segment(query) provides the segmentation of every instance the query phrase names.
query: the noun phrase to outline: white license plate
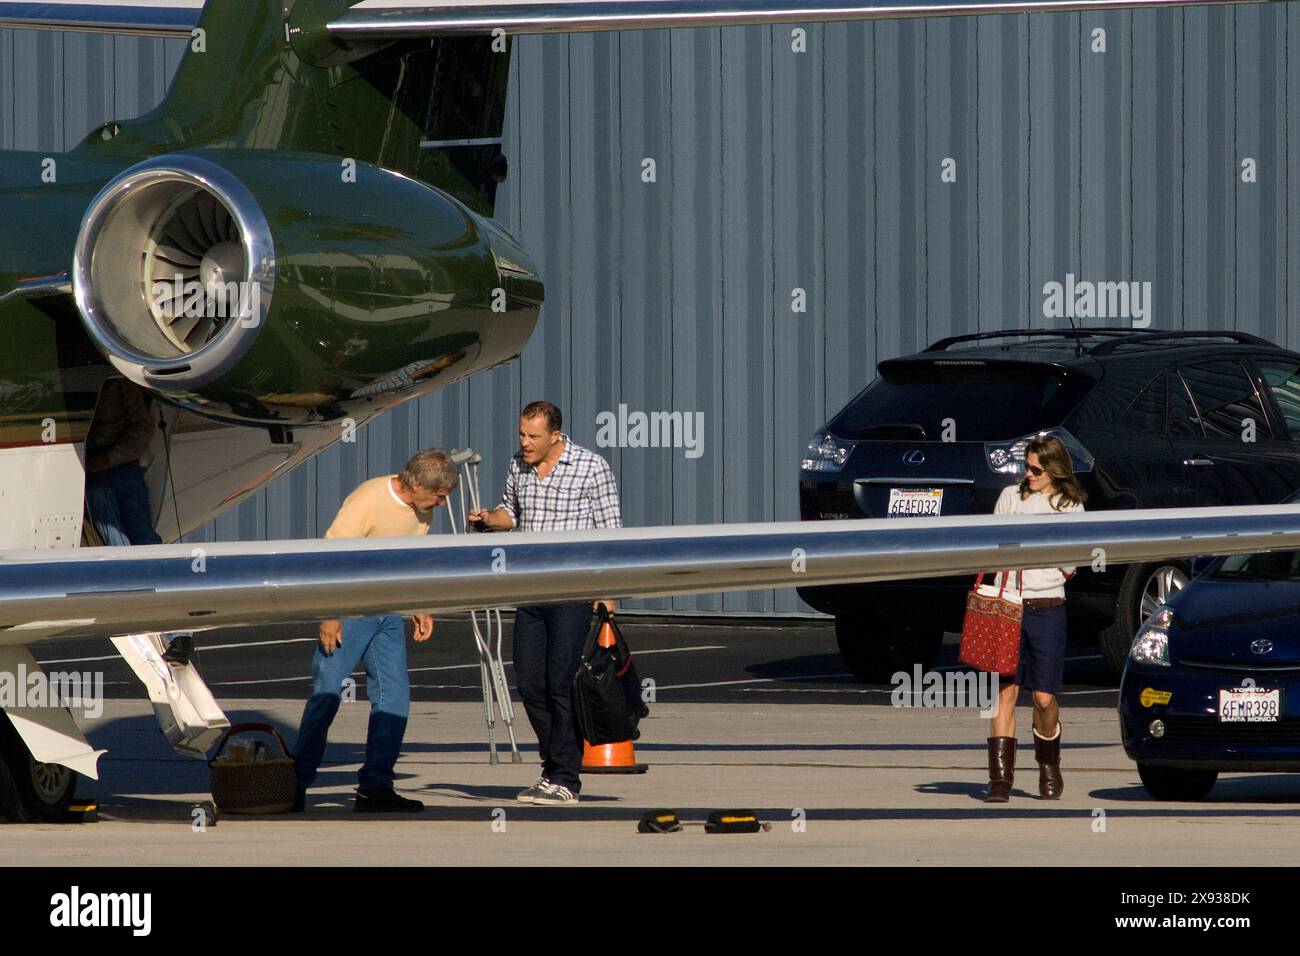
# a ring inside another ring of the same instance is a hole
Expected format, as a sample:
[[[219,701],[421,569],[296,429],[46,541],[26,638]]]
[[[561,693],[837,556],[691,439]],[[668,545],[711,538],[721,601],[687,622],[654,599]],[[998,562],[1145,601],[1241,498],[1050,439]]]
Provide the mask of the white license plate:
[[[1219,689],[1218,718],[1220,722],[1277,722],[1280,716],[1281,704],[1281,693],[1279,689],[1271,689],[1247,687]]]
[[[913,489],[891,488],[887,512],[888,517],[941,516],[943,488]]]

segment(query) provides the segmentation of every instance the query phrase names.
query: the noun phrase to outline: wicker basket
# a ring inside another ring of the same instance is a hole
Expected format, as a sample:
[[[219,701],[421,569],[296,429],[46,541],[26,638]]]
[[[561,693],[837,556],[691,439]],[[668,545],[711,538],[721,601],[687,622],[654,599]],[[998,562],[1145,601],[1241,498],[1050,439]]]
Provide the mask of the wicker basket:
[[[223,737],[209,765],[211,772],[211,789],[214,802],[220,812],[232,814],[276,814],[289,812],[295,803],[297,784],[294,763],[280,734],[270,724],[246,723],[232,726]],[[279,744],[280,755],[263,760],[243,762],[221,761],[221,757],[232,734],[252,731],[272,735]]]

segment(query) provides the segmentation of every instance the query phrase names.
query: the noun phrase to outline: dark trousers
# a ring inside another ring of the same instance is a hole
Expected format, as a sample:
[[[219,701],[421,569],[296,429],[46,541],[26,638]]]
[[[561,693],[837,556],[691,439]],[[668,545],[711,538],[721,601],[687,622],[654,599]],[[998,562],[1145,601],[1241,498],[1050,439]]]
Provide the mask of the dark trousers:
[[[582,744],[573,718],[572,682],[580,664],[583,648],[592,622],[593,610],[590,602],[522,606],[516,609],[513,630],[513,656],[518,690],[531,725],[538,739],[543,766],[542,774],[553,783],[566,787],[576,794],[582,788],[579,775],[582,756]]]

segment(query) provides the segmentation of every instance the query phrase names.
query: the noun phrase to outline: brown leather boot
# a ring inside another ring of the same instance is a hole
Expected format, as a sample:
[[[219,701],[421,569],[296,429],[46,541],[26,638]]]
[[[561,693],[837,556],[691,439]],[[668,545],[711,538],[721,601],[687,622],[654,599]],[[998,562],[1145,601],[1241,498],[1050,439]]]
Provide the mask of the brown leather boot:
[[[989,789],[983,799],[986,803],[999,803],[1008,802],[1014,779],[1015,759],[1017,740],[1013,737],[989,737],[987,741],[990,784]]]
[[[1060,761],[1061,727],[1058,721],[1056,735],[1050,738],[1041,737],[1035,729],[1034,733],[1035,757],[1039,765],[1039,792],[1042,799],[1059,799],[1063,791],[1063,780],[1059,765]]]

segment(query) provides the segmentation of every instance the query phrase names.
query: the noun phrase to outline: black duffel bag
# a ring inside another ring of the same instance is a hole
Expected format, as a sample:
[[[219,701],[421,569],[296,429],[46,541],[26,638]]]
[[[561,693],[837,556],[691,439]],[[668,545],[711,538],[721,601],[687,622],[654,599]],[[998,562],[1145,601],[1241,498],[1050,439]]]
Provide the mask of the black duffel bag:
[[[631,652],[616,623],[602,604],[598,610],[598,616],[586,643],[580,665],[573,682],[574,711],[578,730],[586,741],[594,746],[639,739],[638,722],[650,712],[641,696],[641,687]],[[607,622],[612,629],[614,640],[611,647],[600,647],[599,636]]]

